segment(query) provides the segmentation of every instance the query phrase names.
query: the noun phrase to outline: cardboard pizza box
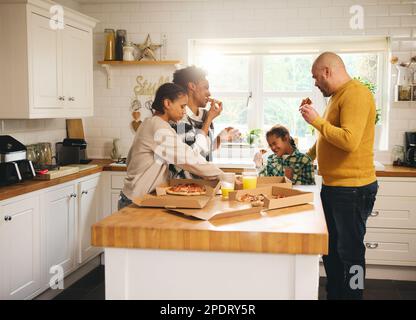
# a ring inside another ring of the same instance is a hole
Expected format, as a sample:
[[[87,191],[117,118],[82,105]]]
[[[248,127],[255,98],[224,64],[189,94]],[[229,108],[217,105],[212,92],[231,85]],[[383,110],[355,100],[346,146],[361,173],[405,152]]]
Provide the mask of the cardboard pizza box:
[[[261,213],[262,207],[254,207],[249,203],[245,203],[237,201],[230,201],[222,199],[219,195],[209,200],[209,201],[204,208],[200,209],[184,209],[180,208],[170,209],[173,211],[181,213],[187,216],[191,216],[203,220],[212,220],[221,218],[225,218],[244,215],[251,214],[258,214],[260,217]]]
[[[287,188],[292,188],[292,181],[285,176],[261,176],[257,178],[257,187],[268,186],[277,184],[280,186],[278,187]]]
[[[281,188],[276,186],[272,186],[271,197],[266,197],[264,202],[266,210],[276,209],[286,207],[305,204],[310,203],[314,201],[314,192],[307,192],[294,189]],[[278,195],[282,195],[285,197],[277,199],[273,198]]]
[[[241,196],[247,193],[253,195],[263,194],[265,197],[263,210],[268,210],[299,205],[311,202],[313,202],[314,198],[314,194],[311,192],[306,192],[294,189],[284,188],[277,186],[268,186],[266,187],[261,187],[254,189],[244,190],[240,190],[233,192],[229,192],[229,197],[230,201],[235,201]],[[285,196],[282,198],[273,198],[279,195]]]
[[[186,179],[172,179],[166,184],[156,187],[156,194],[148,194],[142,197],[133,199],[133,203],[142,207],[159,207],[168,209],[183,208],[195,208],[197,209],[204,208],[211,198],[215,196],[220,187],[219,180]],[[173,195],[165,193],[168,187],[185,183],[194,183],[206,186],[206,195],[193,196]]]
[[[284,176],[259,176],[261,177],[257,177],[257,187],[267,186],[274,185],[279,185],[280,187],[287,188],[292,188],[292,182],[291,180]],[[242,190],[242,185],[236,185],[236,190]],[[238,176],[242,179],[242,175]]]

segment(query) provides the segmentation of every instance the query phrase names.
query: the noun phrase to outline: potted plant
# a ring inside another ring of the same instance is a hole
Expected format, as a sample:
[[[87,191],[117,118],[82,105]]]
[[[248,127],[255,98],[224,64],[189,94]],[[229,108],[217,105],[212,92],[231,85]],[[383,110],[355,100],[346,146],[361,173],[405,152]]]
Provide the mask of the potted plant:
[[[249,131],[248,132],[246,136],[246,140],[248,144],[252,147],[259,143],[261,135],[262,130],[260,129],[253,129]]]

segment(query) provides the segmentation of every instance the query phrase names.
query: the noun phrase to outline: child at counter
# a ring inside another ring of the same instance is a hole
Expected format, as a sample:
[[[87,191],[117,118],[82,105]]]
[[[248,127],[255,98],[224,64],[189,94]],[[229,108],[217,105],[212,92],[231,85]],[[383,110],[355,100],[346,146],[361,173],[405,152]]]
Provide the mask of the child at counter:
[[[313,162],[309,156],[300,152],[297,148],[296,145],[287,128],[280,125],[275,125],[266,133],[266,137],[269,147],[274,153],[268,157],[266,166],[263,163],[262,153],[260,152],[255,155],[254,160],[256,166],[259,170],[259,176],[285,176],[291,180],[294,185],[315,185]]]

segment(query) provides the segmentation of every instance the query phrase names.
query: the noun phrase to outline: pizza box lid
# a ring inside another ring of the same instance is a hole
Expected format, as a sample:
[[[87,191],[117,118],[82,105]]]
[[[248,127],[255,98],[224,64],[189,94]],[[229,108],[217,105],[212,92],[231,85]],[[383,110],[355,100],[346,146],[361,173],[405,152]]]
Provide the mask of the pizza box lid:
[[[197,209],[204,208],[211,198],[214,197],[220,186],[219,180],[184,179],[171,179],[169,183],[160,185],[156,188],[156,194],[148,194],[142,197],[133,199],[133,203],[142,207],[159,207],[168,209],[183,208],[195,208]],[[195,183],[206,187],[206,195],[193,196],[171,195],[166,193],[166,189],[170,186],[176,185],[183,183]]]
[[[294,189],[272,185],[273,186],[262,187],[246,190],[240,190],[233,192],[229,192],[229,200],[234,201],[241,196],[248,193],[249,194],[256,195],[261,194],[265,195],[264,205],[263,210],[268,210],[299,205],[311,202],[313,202],[314,198],[314,194],[311,192],[306,192]],[[276,199],[272,198],[277,195],[283,195],[283,198]]]
[[[261,176],[257,178],[257,185],[258,187],[271,185],[274,184],[279,184],[279,187],[288,188],[292,188],[292,181],[285,176]]]
[[[292,188],[292,181],[286,177],[284,176],[261,176],[257,178],[257,187],[269,186],[274,185],[279,185],[280,187],[287,188]],[[239,189],[238,184],[235,190],[241,190],[242,186],[241,184]]]
[[[210,199],[206,206],[202,209],[184,209],[180,208],[170,209],[173,211],[181,213],[187,216],[191,216],[203,220],[212,220],[221,218],[225,218],[249,214],[257,214],[261,215],[262,207],[252,207],[250,203],[245,203],[237,201],[233,201],[223,200],[221,196],[217,196]]]

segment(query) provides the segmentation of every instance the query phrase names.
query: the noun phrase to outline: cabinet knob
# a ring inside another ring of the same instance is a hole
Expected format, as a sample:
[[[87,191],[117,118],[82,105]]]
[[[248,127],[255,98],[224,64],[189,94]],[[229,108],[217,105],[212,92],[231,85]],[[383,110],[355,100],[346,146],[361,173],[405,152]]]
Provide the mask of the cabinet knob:
[[[375,217],[379,215],[379,211],[372,211],[370,215],[371,217]]]
[[[87,190],[83,190],[82,193],[83,194],[88,194],[88,191]]]
[[[69,97],[68,100],[71,101],[75,101],[75,98],[73,97]]]
[[[370,249],[375,249],[377,248],[379,244],[377,243],[366,243],[365,246]]]
[[[77,197],[76,193],[71,193],[70,196],[72,198],[76,198]]]
[[[57,98],[61,101],[64,101],[65,99],[65,97],[64,96],[60,96]]]
[[[12,217],[10,216],[5,216],[4,219],[6,221],[11,221],[12,219]]]

